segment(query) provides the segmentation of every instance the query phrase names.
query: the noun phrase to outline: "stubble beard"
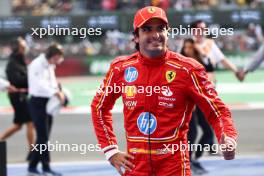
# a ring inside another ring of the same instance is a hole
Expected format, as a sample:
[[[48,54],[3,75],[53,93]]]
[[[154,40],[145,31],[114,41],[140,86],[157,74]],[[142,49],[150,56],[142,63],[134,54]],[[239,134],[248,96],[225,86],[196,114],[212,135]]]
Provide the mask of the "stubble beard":
[[[155,50],[147,50],[147,51],[149,58],[158,58],[163,56],[165,52],[165,50],[163,49],[157,49]]]

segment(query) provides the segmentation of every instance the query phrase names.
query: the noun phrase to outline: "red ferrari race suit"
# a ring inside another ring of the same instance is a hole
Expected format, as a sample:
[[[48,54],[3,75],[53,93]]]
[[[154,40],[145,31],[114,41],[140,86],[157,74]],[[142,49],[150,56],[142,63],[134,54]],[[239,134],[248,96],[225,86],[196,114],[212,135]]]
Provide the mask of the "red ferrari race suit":
[[[222,134],[236,140],[237,133],[232,121],[230,111],[220,99],[217,94],[212,83],[207,78],[206,73],[202,65],[192,59],[170,51],[166,51],[164,58],[154,59],[145,58],[138,52],[131,55],[117,58],[113,61],[101,87],[95,96],[91,105],[92,111],[92,118],[98,140],[107,159],[117,153],[118,149],[116,137],[113,131],[111,109],[112,109],[116,99],[122,96],[124,106],[123,110],[124,116],[124,125],[126,133],[127,145],[127,152],[136,158],[131,162],[136,165],[132,172],[125,171],[125,176],[147,176],[151,175],[160,176],[187,176],[191,175],[189,163],[189,157],[188,150],[175,150],[174,147],[181,144],[187,144],[187,133],[192,111],[196,103],[204,113],[208,121],[212,126],[219,142]],[[116,86],[123,87],[123,91],[109,91]]]

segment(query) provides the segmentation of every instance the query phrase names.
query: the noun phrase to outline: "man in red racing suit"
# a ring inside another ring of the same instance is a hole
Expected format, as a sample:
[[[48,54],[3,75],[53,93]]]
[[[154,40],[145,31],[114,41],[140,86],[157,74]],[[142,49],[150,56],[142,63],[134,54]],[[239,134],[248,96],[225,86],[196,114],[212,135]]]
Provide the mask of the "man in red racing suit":
[[[163,30],[160,29],[160,24],[166,25],[167,20],[166,16],[152,15],[157,11],[163,11],[156,7],[146,7],[138,11],[144,16],[144,20],[140,26],[134,20],[134,29],[139,28],[139,40],[135,40],[139,45],[139,51],[129,56],[118,57],[113,61],[101,87],[94,98],[91,106],[92,110],[92,118],[98,140],[106,157],[122,176],[122,167],[126,169],[124,176],[191,176],[188,149],[182,150],[178,148],[187,144],[187,133],[192,111],[197,104],[204,113],[215,132],[217,138],[220,144],[229,144],[234,147],[230,150],[223,152],[225,159],[234,159],[237,133],[233,124],[230,111],[220,99],[217,94],[212,83],[208,79],[206,73],[202,65],[192,59],[170,51],[164,46],[164,53],[158,57],[151,58],[144,55],[144,52],[161,45],[163,40],[159,38],[164,37],[166,42],[166,32],[163,37]],[[124,125],[126,133],[127,145],[127,152],[121,152],[118,149],[116,137],[113,131],[111,110],[113,107],[116,99],[122,96],[124,107],[123,111],[124,115]],[[145,36],[147,43],[142,46],[142,42]],[[152,41],[148,40],[150,36]]]

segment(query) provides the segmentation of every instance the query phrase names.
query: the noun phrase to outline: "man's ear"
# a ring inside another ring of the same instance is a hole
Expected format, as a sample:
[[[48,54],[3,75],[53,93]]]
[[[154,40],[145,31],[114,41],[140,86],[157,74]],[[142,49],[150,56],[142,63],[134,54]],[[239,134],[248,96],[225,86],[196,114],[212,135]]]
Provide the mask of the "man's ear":
[[[139,43],[139,39],[138,35],[134,35],[134,39],[133,39],[135,43]]]

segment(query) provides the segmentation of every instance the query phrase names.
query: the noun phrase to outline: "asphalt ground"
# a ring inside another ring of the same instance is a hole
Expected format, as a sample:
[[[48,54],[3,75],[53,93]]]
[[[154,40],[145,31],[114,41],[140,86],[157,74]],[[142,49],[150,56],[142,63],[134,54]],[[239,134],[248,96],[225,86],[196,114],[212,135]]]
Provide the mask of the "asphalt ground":
[[[89,114],[77,115],[71,114],[66,115],[61,115],[55,118],[52,131],[51,140],[52,145],[59,144],[82,145],[83,149],[80,147],[77,152],[77,149],[70,152],[66,151],[56,151],[52,152],[52,161],[64,161],[62,162],[72,161],[105,160],[102,153],[98,151],[91,151],[93,150],[98,150],[92,146],[97,144],[90,116]],[[264,117],[263,119],[264,109],[262,110],[241,110],[232,112],[234,121],[239,133],[238,145],[237,156],[253,155],[264,156],[264,136],[263,131]],[[24,162],[27,154],[27,145],[25,133],[25,126],[21,132],[15,134],[15,135],[8,139],[7,143],[8,153],[8,163],[17,163]],[[125,135],[123,125],[123,115],[118,113],[119,114],[113,114],[113,119],[114,129],[118,139],[118,143],[121,150],[125,150]],[[12,116],[10,115],[0,117],[0,128],[1,132],[12,124]],[[86,148],[87,151],[83,150]],[[85,148],[84,145],[87,145]]]
[[[235,160],[227,161],[221,159],[209,158],[205,158],[201,160],[202,165],[205,167],[208,173],[202,176],[263,176],[264,170],[263,163],[264,165],[264,157],[239,157]],[[121,176],[117,172],[109,163],[104,161],[105,162],[82,162],[74,163],[76,162],[66,163],[56,163],[52,165],[56,170],[60,172],[65,176]],[[8,166],[8,176],[26,176],[26,164],[13,164]],[[194,173],[193,176],[197,176]]]
[[[72,146],[76,145],[83,146],[70,152],[71,151],[55,151],[51,152],[53,167],[64,174],[64,176],[116,176],[118,175],[114,168],[110,164],[106,162],[103,154],[98,151],[92,151],[96,149],[96,147],[92,147],[97,144],[90,116],[89,114],[66,114],[58,116],[54,119],[54,123],[52,131],[51,140],[51,144],[67,144]],[[264,144],[263,125],[264,121],[263,117],[264,109],[262,110],[239,110],[232,111],[234,121],[239,133],[238,147],[237,154],[237,159],[233,161],[224,161],[221,156],[207,156],[203,157],[201,161],[209,172],[206,176],[263,176],[264,170]],[[27,145],[25,134],[25,126],[22,131],[9,138],[7,142],[8,172],[8,176],[25,176],[27,167],[26,163]],[[114,129],[118,139],[118,143],[121,150],[125,150],[125,135],[123,127],[123,116],[119,113],[115,113],[113,116]],[[12,124],[12,115],[2,115],[0,118],[0,130],[2,131],[7,127]]]

